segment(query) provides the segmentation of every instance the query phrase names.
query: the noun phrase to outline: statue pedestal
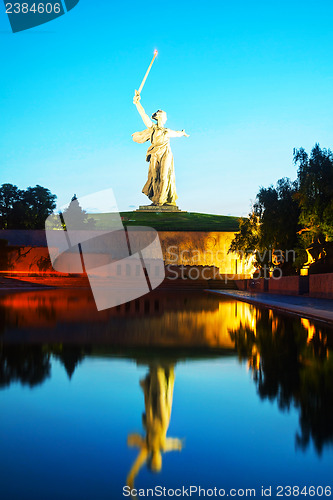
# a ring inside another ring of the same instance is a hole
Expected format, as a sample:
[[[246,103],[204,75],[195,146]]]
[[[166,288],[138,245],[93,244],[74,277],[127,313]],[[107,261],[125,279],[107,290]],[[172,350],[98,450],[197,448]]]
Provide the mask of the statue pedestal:
[[[178,212],[186,213],[186,211],[184,211],[180,210],[178,206],[172,205],[163,205],[159,206],[155,205],[149,205],[147,206],[139,206],[139,209],[136,210],[136,212],[146,212],[150,213],[157,212],[170,213],[175,212],[180,213]]]

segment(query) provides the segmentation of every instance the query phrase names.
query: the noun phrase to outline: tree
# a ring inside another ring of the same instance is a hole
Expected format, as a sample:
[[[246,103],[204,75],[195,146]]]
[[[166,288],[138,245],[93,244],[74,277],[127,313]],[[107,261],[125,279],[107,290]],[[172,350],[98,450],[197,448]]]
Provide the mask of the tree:
[[[61,215],[63,219],[63,228],[66,229],[66,225],[65,220],[71,225],[71,229],[80,230],[87,230],[94,229],[95,225],[95,221],[93,218],[89,217],[86,211],[82,209],[77,198],[75,193],[67,209],[65,209]]]
[[[256,252],[256,262],[258,269],[267,266],[278,265],[287,272],[291,271],[290,261],[285,260],[286,251],[294,251],[294,268],[301,268],[306,263],[311,266],[311,272],[328,272],[333,269],[333,152],[329,149],[321,149],[317,143],[313,148],[309,157],[304,149],[294,150],[293,157],[294,162],[298,167],[297,180],[293,182],[286,178],[280,179],[277,183],[276,187],[260,188],[252,212],[247,219],[243,220],[240,225],[240,231],[233,240],[229,251],[235,252],[242,256],[255,248]]]
[[[22,202],[26,217],[26,227],[29,229],[44,229],[45,225],[45,221],[50,214],[52,213],[56,206],[55,199],[56,201],[56,195],[51,194],[50,190],[38,185],[34,187],[28,187],[26,191],[23,192]]]
[[[9,183],[4,183],[0,188],[0,229],[10,229],[15,217],[14,216],[14,212],[18,202],[20,202],[22,198],[22,191],[18,189],[18,187]]]
[[[260,269],[264,267],[270,267],[277,265],[290,271],[293,263],[293,259],[290,260],[290,252],[293,254],[294,249],[298,247],[298,240],[297,233],[299,229],[299,218],[300,212],[297,200],[294,198],[297,191],[297,182],[292,182],[287,178],[283,178],[278,181],[276,187],[260,188],[255,201],[252,212],[247,219],[240,222],[240,231],[235,237],[229,250],[235,252],[241,256],[255,254],[255,265]]]
[[[298,167],[298,179],[299,189],[297,198],[300,206],[300,223],[303,228],[303,232],[309,232],[308,239],[313,241],[322,235],[329,241],[333,241],[333,152],[329,149],[321,149],[317,143],[312,150],[310,158],[303,148],[294,151],[294,162]]]
[[[56,195],[54,195],[47,189],[39,185],[32,187],[28,187],[27,190],[20,190],[15,186],[11,184],[3,184],[0,188],[0,229],[43,229],[47,217],[51,214],[55,207]]]
[[[248,218],[241,218],[239,222],[239,232],[235,236],[233,240],[229,249],[229,253],[232,252],[237,253],[241,257],[247,258],[254,254],[259,247],[260,233],[260,221],[257,215],[253,212],[249,214]]]
[[[257,196],[257,200],[254,206],[255,213],[260,218],[261,224],[260,238],[262,247],[266,247],[270,246],[276,249],[292,249],[297,243],[297,238],[296,233],[299,228],[298,221],[300,213],[298,204],[295,198],[297,191],[297,182],[292,182],[287,178],[282,178],[277,183],[276,188],[270,187],[267,189],[261,188]]]
[[[260,249],[262,254],[270,248],[272,252],[265,252],[269,259],[268,263],[278,265],[286,270],[291,271],[293,262],[295,255],[293,254],[299,246],[297,233],[300,229],[299,224],[300,209],[297,201],[295,197],[298,189],[297,182],[293,182],[287,178],[282,178],[277,183],[276,188],[270,187],[266,189],[261,188],[257,196],[257,200],[254,206],[254,210],[256,214],[260,219]],[[293,259],[288,258],[291,252]]]

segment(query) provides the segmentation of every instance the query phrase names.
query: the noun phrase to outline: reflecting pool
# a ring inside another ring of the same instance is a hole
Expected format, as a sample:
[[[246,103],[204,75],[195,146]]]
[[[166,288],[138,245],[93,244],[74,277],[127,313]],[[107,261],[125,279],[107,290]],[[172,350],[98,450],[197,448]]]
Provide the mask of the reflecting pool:
[[[98,312],[89,291],[67,289],[15,293],[0,295],[0,414],[1,434],[0,461],[1,499],[109,499],[126,498],[130,490],[140,498],[156,496],[165,488],[169,495],[199,497],[199,486],[209,496],[246,496],[246,490],[253,490],[251,496],[262,497],[262,488],[274,498],[280,493],[287,497],[291,486],[294,496],[327,497],[332,486],[333,441],[333,329],[302,318],[281,315],[248,304],[202,292],[156,292],[114,309]]]

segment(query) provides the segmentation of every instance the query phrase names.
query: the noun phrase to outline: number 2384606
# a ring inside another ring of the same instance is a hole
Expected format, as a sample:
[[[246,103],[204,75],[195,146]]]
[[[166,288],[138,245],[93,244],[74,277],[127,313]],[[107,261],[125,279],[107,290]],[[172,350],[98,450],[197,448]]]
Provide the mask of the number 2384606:
[[[50,13],[59,14],[61,11],[61,3],[48,3],[36,2],[29,6],[29,4],[25,2],[17,2],[15,3],[6,3],[6,13],[9,14],[45,14],[43,13],[52,14]]]
[[[276,486],[276,497],[295,497],[297,496],[302,498],[307,496],[312,497],[331,497],[331,486],[303,486],[305,487],[297,486]]]

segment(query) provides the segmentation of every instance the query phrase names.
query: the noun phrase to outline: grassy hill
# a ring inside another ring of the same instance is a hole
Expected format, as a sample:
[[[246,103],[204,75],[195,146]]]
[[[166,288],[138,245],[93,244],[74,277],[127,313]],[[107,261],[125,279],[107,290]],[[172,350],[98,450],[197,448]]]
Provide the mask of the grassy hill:
[[[166,231],[210,231],[233,232],[238,231],[239,227],[239,217],[195,213],[191,212],[167,213],[158,212],[154,213],[136,212],[123,212],[120,214],[123,219],[124,226],[147,226],[152,227],[157,230]],[[107,222],[110,218],[110,214],[104,214],[89,214],[90,217],[96,219],[96,227],[99,229],[107,229]]]

